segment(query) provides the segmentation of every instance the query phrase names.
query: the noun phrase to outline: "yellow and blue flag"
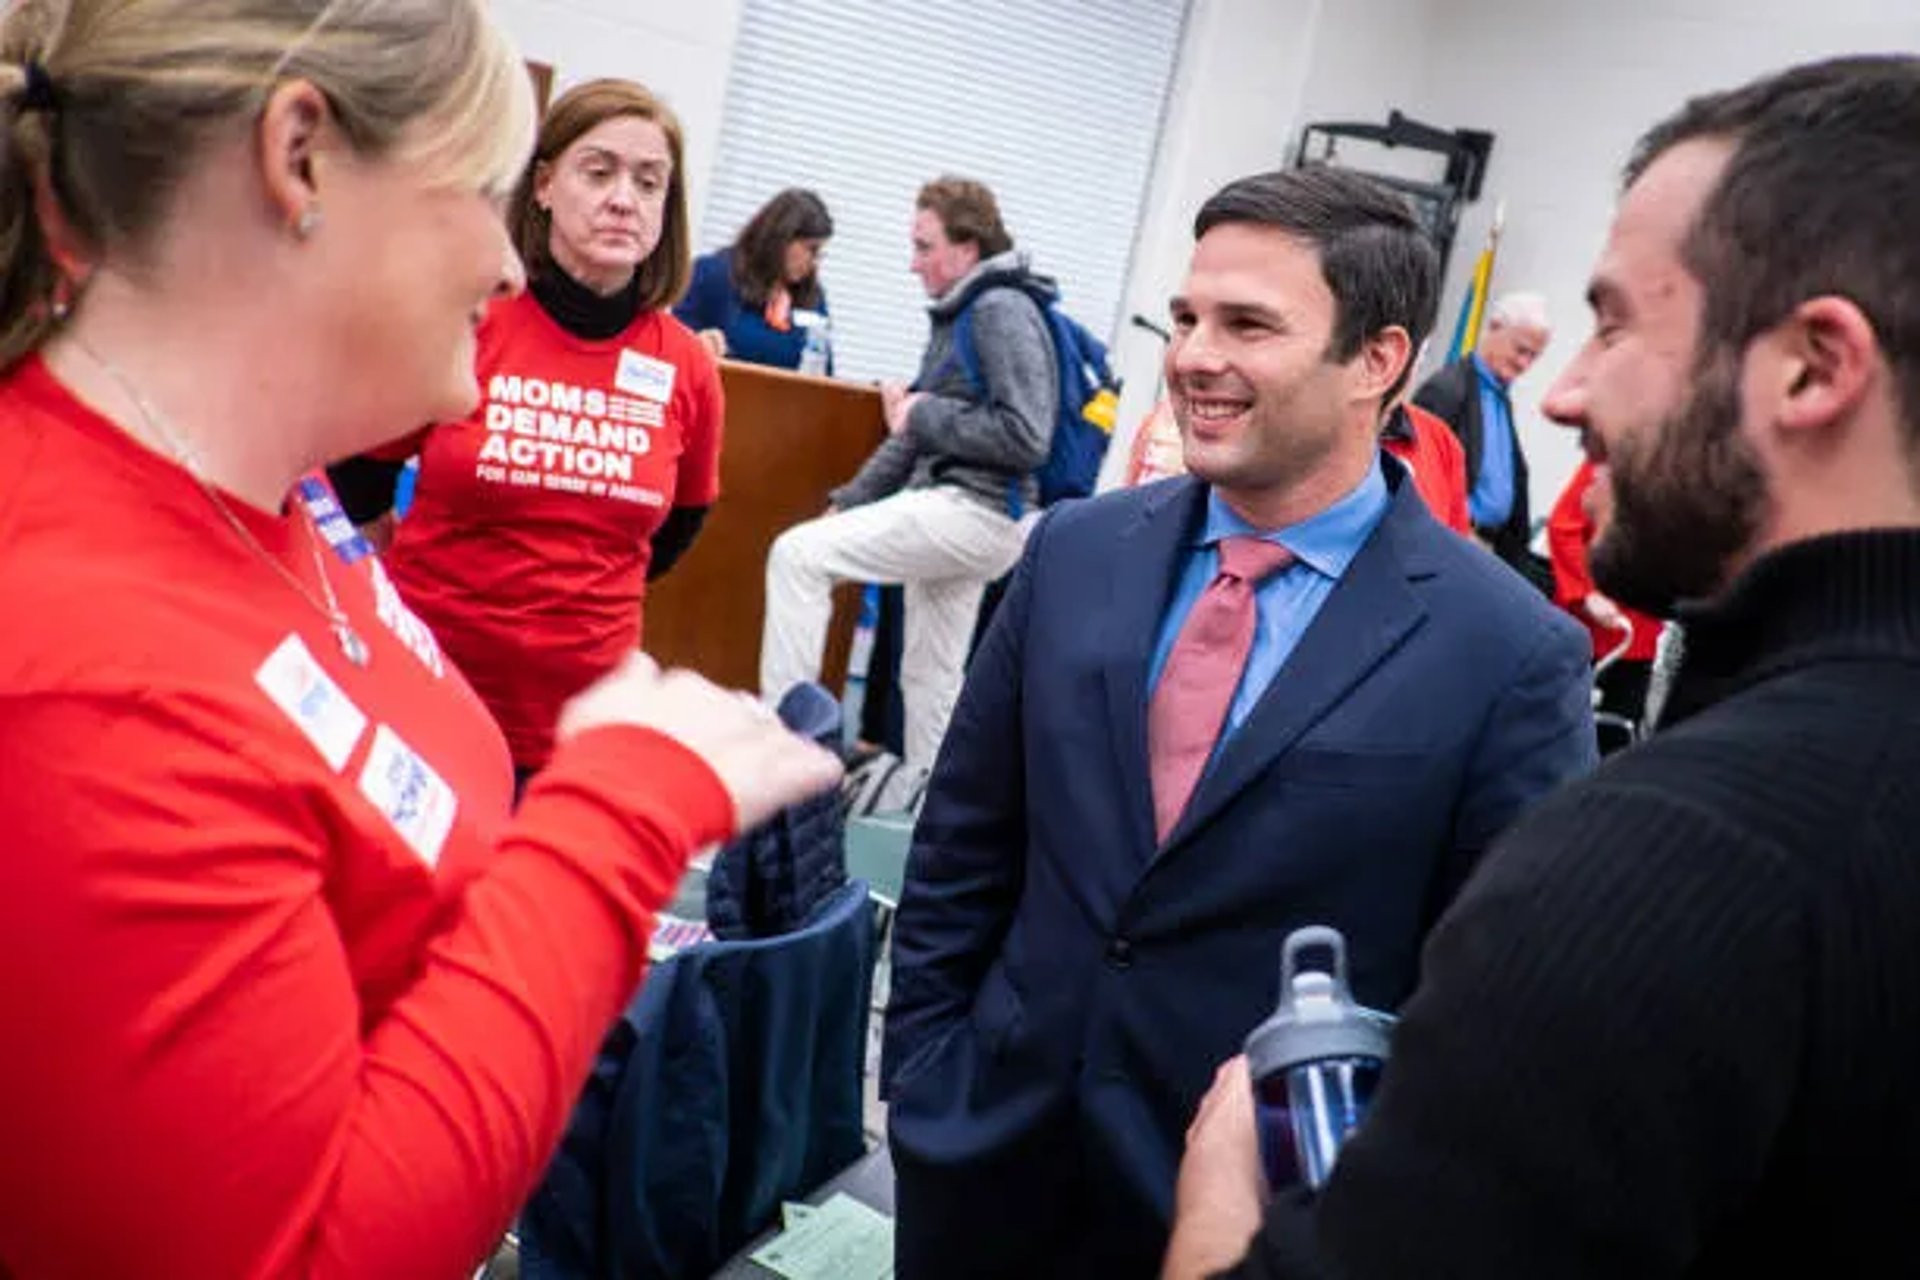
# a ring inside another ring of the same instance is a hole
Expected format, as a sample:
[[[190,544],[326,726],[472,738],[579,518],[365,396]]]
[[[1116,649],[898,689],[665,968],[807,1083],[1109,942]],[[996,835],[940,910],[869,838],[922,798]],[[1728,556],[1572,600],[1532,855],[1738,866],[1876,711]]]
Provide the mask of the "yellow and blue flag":
[[[1450,348],[1452,360],[1464,359],[1476,349],[1488,298],[1492,273],[1504,220],[1504,201],[1497,206],[1486,244],[1478,256],[1468,290],[1463,298]]]

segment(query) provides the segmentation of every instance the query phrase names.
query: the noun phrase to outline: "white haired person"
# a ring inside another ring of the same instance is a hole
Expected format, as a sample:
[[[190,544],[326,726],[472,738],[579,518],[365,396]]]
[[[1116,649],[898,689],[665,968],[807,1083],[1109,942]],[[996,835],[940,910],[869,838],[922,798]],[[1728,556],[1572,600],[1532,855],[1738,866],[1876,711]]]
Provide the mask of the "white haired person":
[[[834,761],[781,731],[756,703],[635,657],[567,705],[553,763],[511,816],[509,759],[498,729],[339,514],[319,467],[474,407],[474,332],[491,299],[523,285],[500,208],[529,151],[535,121],[526,71],[478,0],[19,0],[0,29],[0,830],[0,1026],[0,1273],[17,1280],[59,1276],[461,1277],[484,1256],[546,1164],[604,1032],[640,981],[652,921],[693,850],[835,781]]]
[[[1445,421],[1459,439],[1466,456],[1469,512],[1475,535],[1507,563],[1525,569],[1531,533],[1527,464],[1510,395],[1511,385],[1531,367],[1551,340],[1551,326],[1544,298],[1535,293],[1517,292],[1500,296],[1491,305],[1475,352],[1443,368],[1419,388],[1412,401]]]

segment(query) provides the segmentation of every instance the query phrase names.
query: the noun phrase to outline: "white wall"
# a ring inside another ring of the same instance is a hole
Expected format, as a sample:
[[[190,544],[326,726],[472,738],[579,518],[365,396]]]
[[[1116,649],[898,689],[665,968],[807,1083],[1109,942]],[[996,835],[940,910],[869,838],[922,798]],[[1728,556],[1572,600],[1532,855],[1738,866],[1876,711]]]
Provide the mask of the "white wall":
[[[724,94],[741,7],[738,0],[492,0],[495,13],[526,56],[555,67],[555,94],[580,81],[609,76],[638,80],[664,99],[680,118],[685,134],[689,202],[696,244],[719,133]]]
[[[1389,110],[1396,108],[1417,119],[1425,116],[1424,90],[1431,70],[1434,25],[1447,0],[1341,0],[1327,5],[1317,30],[1309,76],[1291,131],[1294,136],[1306,122],[1353,121],[1384,123]],[[1368,169],[1431,179],[1441,176],[1429,153],[1394,151],[1365,144],[1343,143],[1340,160],[1360,165],[1362,152]]]
[[[1838,52],[1920,50],[1920,4],[1909,0],[1670,0],[1529,0],[1440,0],[1425,98],[1436,124],[1490,129],[1497,135],[1484,198],[1464,217],[1442,303],[1441,334],[1446,336],[1498,198],[1507,201],[1507,222],[1495,271],[1494,290],[1527,288],[1545,293],[1558,326],[1554,341],[1535,369],[1517,384],[1514,398],[1532,468],[1534,510],[1542,517],[1578,461],[1574,438],[1538,416],[1539,400],[1590,330],[1584,299],[1585,281],[1610,219],[1622,163],[1638,134],[1694,94],[1732,86],[1763,72]]]
[[[1160,318],[1190,249],[1191,216],[1208,193],[1228,179],[1282,162],[1305,121],[1340,119],[1382,121],[1393,107],[1437,126],[1481,128],[1497,134],[1485,194],[1464,212],[1442,298],[1435,355],[1452,330],[1457,306],[1498,201],[1506,200],[1507,220],[1495,276],[1495,291],[1526,288],[1545,292],[1558,324],[1557,340],[1516,390],[1515,403],[1532,467],[1534,507],[1542,517],[1577,462],[1575,439],[1538,416],[1538,401],[1587,333],[1584,282],[1610,218],[1620,166],[1637,135],[1688,97],[1799,61],[1845,51],[1920,50],[1920,2],[1900,0],[1612,0],[1239,0],[1196,0],[1161,148],[1160,173],[1142,225],[1128,296],[1130,309]],[[1137,333],[1124,340],[1119,357],[1129,385],[1121,423],[1134,424],[1150,405],[1158,343]],[[1405,158],[1347,148],[1343,160],[1404,172]]]

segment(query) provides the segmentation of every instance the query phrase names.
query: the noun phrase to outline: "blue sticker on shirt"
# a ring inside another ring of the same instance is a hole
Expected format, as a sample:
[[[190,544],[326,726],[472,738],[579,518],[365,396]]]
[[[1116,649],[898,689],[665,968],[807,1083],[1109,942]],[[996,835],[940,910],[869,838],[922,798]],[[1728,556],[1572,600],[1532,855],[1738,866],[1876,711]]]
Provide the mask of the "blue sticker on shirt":
[[[316,477],[309,476],[299,481],[296,491],[307,512],[322,535],[344,564],[350,565],[374,552],[372,546],[352,523],[328,485]]]

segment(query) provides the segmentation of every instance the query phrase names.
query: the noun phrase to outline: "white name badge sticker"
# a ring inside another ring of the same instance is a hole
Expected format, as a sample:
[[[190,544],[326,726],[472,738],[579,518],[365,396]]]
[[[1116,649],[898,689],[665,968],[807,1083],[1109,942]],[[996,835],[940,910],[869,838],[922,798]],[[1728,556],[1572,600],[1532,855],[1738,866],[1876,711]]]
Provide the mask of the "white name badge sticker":
[[[335,772],[343,767],[367,724],[367,718],[328,675],[298,634],[289,634],[255,672],[256,685],[293,721]]]
[[[436,865],[457,811],[458,799],[452,788],[384,723],[376,727],[373,742],[359,778],[359,791],[386,817],[413,851],[430,867]]]
[[[665,403],[671,396],[676,374],[676,367],[665,361],[643,355],[630,349],[623,349],[619,355],[615,382],[617,390],[658,403]]]

